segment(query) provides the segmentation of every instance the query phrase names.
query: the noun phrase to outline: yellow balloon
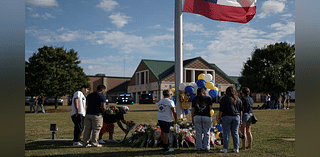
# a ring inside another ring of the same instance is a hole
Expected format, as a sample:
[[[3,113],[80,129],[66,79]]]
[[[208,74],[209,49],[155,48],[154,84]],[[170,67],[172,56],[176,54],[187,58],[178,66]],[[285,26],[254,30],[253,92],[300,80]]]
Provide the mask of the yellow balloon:
[[[205,88],[210,89],[214,89],[214,84],[212,82],[208,82],[205,84]]]
[[[210,116],[212,117],[214,114],[214,110],[212,108],[210,111]]]
[[[174,93],[175,92],[175,88],[171,88],[170,90]]]
[[[200,74],[198,75],[198,79],[203,79],[205,75],[203,72],[202,74]]]
[[[220,132],[217,132],[215,138],[216,136],[216,140],[217,139],[221,138],[219,136]]]

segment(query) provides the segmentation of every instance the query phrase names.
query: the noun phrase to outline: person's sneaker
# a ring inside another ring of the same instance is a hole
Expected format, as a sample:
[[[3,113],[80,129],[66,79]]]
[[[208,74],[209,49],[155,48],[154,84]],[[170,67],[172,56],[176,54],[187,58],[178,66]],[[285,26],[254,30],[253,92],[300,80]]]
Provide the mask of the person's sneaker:
[[[116,143],[119,141],[113,139],[111,140],[107,140],[107,142]]]
[[[84,146],[79,142],[73,142],[73,146],[78,146],[76,147],[80,146]]]
[[[102,147],[102,145],[100,144],[96,144],[98,145],[92,145],[92,147]]]
[[[233,152],[238,153],[239,153],[239,149],[234,149]]]
[[[100,143],[98,144],[105,144],[107,142],[105,142],[101,139],[97,141]]]
[[[84,145],[81,147],[87,148],[93,146],[90,144],[86,144],[88,145]]]
[[[165,153],[169,152],[173,152],[175,150],[172,148],[168,149],[170,150],[164,151]]]
[[[227,153],[227,149],[222,149],[221,148],[220,153]]]

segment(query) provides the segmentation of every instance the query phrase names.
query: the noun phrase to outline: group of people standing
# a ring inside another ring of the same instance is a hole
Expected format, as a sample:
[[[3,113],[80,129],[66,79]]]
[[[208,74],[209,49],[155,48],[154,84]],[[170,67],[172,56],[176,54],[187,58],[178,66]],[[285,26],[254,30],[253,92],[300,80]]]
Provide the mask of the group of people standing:
[[[101,143],[104,143],[102,136],[104,132],[109,132],[109,141],[114,142],[112,136],[114,131],[114,127],[113,123],[116,122],[120,123],[119,120],[120,120],[125,124],[128,122],[123,119],[123,114],[127,114],[129,109],[127,106],[118,107],[115,116],[108,115],[110,116],[104,114],[106,110],[106,98],[103,94],[106,92],[106,88],[104,85],[100,85],[97,87],[97,91],[91,93],[86,96],[90,89],[88,85],[83,85],[80,91],[75,92],[73,96],[72,101],[71,118],[74,124],[74,131],[73,146],[92,147],[102,147]],[[83,138],[83,143],[81,143],[80,137],[84,128],[85,128]],[[126,133],[127,131],[121,125],[121,129]]]
[[[221,121],[223,130],[223,149],[220,150],[221,153],[227,153],[229,144],[229,135],[231,130],[231,135],[233,139],[234,151],[232,152],[239,153],[239,126],[241,133],[245,136],[242,140],[242,145],[241,150],[252,149],[252,144],[253,138],[251,132],[251,120],[253,104],[253,100],[250,96],[250,89],[245,86],[242,90],[242,97],[238,98],[236,90],[234,87],[228,87],[226,90],[226,95],[222,98],[221,98],[218,116],[218,119]],[[196,134],[196,143],[195,147],[197,151],[205,150],[206,152],[210,152],[210,132],[212,119],[211,118],[210,111],[212,108],[212,99],[210,96],[206,96],[205,88],[198,88],[197,93],[195,97],[192,101],[191,115],[195,130]],[[177,115],[174,102],[170,99],[172,96],[172,92],[169,90],[164,90],[163,93],[164,98],[158,102],[158,120],[161,130],[161,137],[163,141],[164,147],[162,148],[164,152],[170,152],[174,151],[172,148],[168,149],[168,135],[173,116],[175,120],[175,126],[177,122]]]
[[[227,153],[229,144],[229,135],[231,130],[231,135],[233,139],[233,144],[234,148],[232,152],[239,153],[240,148],[241,150],[252,149],[252,144],[253,138],[251,132],[251,124],[252,116],[253,100],[250,96],[250,89],[247,87],[242,88],[242,96],[240,99],[237,95],[237,90],[233,87],[228,87],[226,90],[226,96],[223,97],[220,102],[220,106],[218,115],[218,119],[221,120],[223,132],[223,149],[220,150],[221,153]],[[244,137],[242,140],[242,148],[239,147],[239,135],[238,130],[240,126],[240,130]],[[248,145],[246,147],[246,141],[248,141]]]
[[[32,108],[35,114],[38,113],[39,110],[38,110],[40,106],[41,108],[42,113],[46,113],[45,112],[43,105],[43,97],[41,96],[35,97],[31,96],[30,100],[29,98],[30,113],[32,113]],[[36,105],[37,107],[35,110]]]
[[[261,108],[266,109],[289,109],[290,99],[291,101],[291,96],[289,92],[285,92],[280,94],[274,93],[270,97],[269,93],[267,93],[266,100],[264,106]],[[282,103],[282,108],[281,106]]]

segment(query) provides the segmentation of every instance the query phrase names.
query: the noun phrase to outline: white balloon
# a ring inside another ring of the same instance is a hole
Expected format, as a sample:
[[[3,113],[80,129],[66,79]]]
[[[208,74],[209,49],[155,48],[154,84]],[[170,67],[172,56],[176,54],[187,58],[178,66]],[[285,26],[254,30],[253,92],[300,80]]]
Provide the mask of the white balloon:
[[[197,87],[197,84],[195,82],[191,82],[190,85],[194,87]]]
[[[205,93],[206,93],[206,96],[209,96],[209,93],[210,89],[207,89]]]
[[[194,92],[192,93],[197,94],[197,91],[198,87],[196,86],[194,86]]]
[[[188,85],[185,83],[181,83],[179,87],[180,92],[181,91],[185,90],[185,87]]]
[[[203,79],[207,82],[210,82],[212,79],[213,78],[211,74],[206,74]]]

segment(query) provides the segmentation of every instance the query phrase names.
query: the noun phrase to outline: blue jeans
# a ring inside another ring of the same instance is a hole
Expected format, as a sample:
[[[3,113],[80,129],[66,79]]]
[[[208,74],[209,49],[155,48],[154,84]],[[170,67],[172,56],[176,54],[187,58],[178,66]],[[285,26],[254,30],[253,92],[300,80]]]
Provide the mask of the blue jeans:
[[[223,138],[223,147],[224,149],[228,149],[229,141],[229,137],[230,131],[231,129],[231,133],[233,140],[234,149],[239,149],[239,140],[238,129],[240,125],[240,116],[224,116],[223,118],[222,116],[222,120]]]
[[[204,148],[202,147],[203,145],[206,150],[210,150],[210,138],[211,121],[210,117],[206,116],[202,116],[196,115],[194,118],[195,127],[196,135],[196,149],[200,149]],[[203,139],[202,137],[203,135]]]

